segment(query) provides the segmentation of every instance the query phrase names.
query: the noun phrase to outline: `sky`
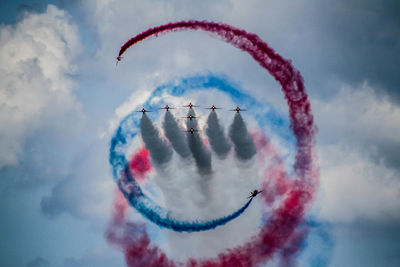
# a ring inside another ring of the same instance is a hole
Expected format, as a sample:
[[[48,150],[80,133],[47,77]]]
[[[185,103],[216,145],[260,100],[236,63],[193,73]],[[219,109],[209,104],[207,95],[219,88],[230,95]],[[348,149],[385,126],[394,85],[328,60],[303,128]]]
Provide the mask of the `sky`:
[[[265,128],[289,172],[293,161],[293,138],[288,127],[288,109],[278,83],[245,53],[202,32],[178,32],[149,39],[128,50],[117,67],[115,59],[121,46],[131,37],[151,27],[174,21],[194,19],[223,22],[256,34],[284,58],[289,59],[303,77],[317,128],[315,149],[319,166],[319,183],[314,201],[306,216],[309,233],[291,264],[301,266],[400,266],[400,92],[400,5],[398,1],[347,0],[331,1],[302,0],[298,1],[225,0],[217,1],[160,1],[102,0],[72,1],[57,0],[53,1],[0,1],[0,234],[2,238],[0,256],[0,266],[126,266],[123,252],[108,242],[105,234],[113,217],[113,209],[118,190],[108,161],[110,141],[121,120],[132,111],[141,107],[154,89],[167,85],[176,85],[185,78],[211,75],[219,77],[245,92],[264,105],[265,110],[248,110],[243,116],[249,129],[255,129],[257,112],[271,111],[284,122],[277,126],[273,120]],[[208,200],[192,193],[204,189],[196,183],[184,183],[181,173],[197,177],[194,165],[184,168],[173,155],[173,167],[163,171],[174,183],[163,180],[153,172],[144,188],[165,206],[177,213],[186,211],[189,218],[212,218],[240,206],[242,195],[257,186],[257,179],[244,182],[239,179],[216,184],[217,197]],[[128,219],[145,222],[152,241],[172,258],[183,261],[189,257],[205,258],[225,249],[239,245],[256,233],[260,216],[260,203],[255,200],[250,209],[226,227],[205,234],[183,235],[160,229],[143,218],[132,208],[128,208]],[[218,90],[194,91],[181,96],[163,94],[152,102],[179,106],[191,101],[204,107],[213,104],[229,109],[238,104]],[[257,164],[242,167],[230,156],[223,160],[213,158],[217,175],[257,177]],[[221,124],[228,130],[234,115],[223,110],[218,112]],[[200,126],[205,126],[208,112],[198,108]],[[164,117],[149,114],[150,119],[161,129]],[[275,257],[264,266],[280,266]],[[175,117],[185,116],[185,109],[176,109]],[[135,139],[131,148],[133,152],[142,140]]]

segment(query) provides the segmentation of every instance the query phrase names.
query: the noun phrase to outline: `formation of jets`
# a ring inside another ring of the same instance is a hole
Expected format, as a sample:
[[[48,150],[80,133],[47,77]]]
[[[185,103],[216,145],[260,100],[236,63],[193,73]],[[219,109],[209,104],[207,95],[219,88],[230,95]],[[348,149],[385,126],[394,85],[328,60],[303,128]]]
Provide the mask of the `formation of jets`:
[[[190,103],[181,107],[187,107],[190,109],[192,109],[194,107],[200,107],[197,105],[195,105],[190,102],[188,102]],[[246,111],[246,109],[242,109],[238,106],[234,109],[228,111],[235,111],[238,113],[241,111]],[[164,106],[166,107],[162,107],[158,109],[164,109],[167,111],[169,111],[169,109],[177,109],[173,107],[171,107],[168,105]],[[214,111],[217,109],[223,109],[218,107],[215,106],[215,105],[211,105],[213,106],[204,109],[209,109],[213,111]],[[141,112],[143,113],[148,112],[152,112],[148,110],[143,109],[136,112]],[[191,115],[190,115],[186,117],[184,117],[189,119],[196,118]],[[120,61],[120,60],[121,59],[117,60]]]
[[[260,191],[256,189],[250,193],[249,199],[255,197],[262,192],[264,191],[260,190]],[[238,113],[241,111],[246,111],[246,109],[242,109],[238,106],[234,109],[228,111],[235,111]],[[190,101],[188,105],[184,105],[183,107],[187,107],[190,109],[194,108],[192,107],[197,107],[199,106],[192,104]],[[193,128],[191,128],[189,129],[184,131],[193,134],[195,133],[193,132],[197,132],[199,131]],[[183,118],[192,120],[194,118],[199,118],[191,114]],[[164,107],[158,109],[164,109],[167,111],[169,111],[169,109],[176,109],[167,105]],[[219,108],[214,105],[213,105],[209,108],[205,108],[210,110],[215,111],[215,109],[222,109],[220,108]],[[142,112],[143,114],[147,112],[152,112],[149,110],[145,110],[147,109],[143,108],[140,110],[135,111],[138,112]],[[117,63],[121,60],[121,56],[117,58]]]
[[[190,109],[192,109],[194,107],[200,107],[197,105],[195,105],[190,102],[188,102],[190,103],[181,107],[187,107]],[[175,108],[168,105],[165,106],[158,109],[163,109],[167,111],[168,113],[169,109],[177,109]],[[238,106],[234,109],[228,111],[235,111],[238,113],[241,111],[246,111],[246,109],[242,109]],[[143,108],[140,110],[135,111],[138,112],[142,112],[143,114],[147,112],[153,112],[151,111],[144,108]],[[194,116],[190,114],[190,115],[182,118],[193,120],[191,119],[198,118],[199,117]],[[210,107],[204,109],[209,109],[213,111],[214,111],[217,109],[222,109],[213,105]],[[192,135],[194,132],[198,132],[199,131],[192,128],[188,129],[190,130],[185,130],[185,132],[190,132]],[[251,197],[254,197],[255,196],[262,191],[259,191],[256,190],[252,192],[252,195]],[[117,64],[122,58],[122,57],[118,57],[117,60]],[[255,194],[254,196],[253,195],[254,194]]]

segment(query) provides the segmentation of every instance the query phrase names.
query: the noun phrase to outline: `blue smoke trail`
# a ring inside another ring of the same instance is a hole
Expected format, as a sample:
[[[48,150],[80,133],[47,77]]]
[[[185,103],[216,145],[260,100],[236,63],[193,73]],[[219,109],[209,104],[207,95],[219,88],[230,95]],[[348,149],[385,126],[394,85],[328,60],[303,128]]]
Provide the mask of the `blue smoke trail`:
[[[302,245],[302,251],[299,259],[301,263],[303,262],[308,266],[322,267],[326,267],[330,265],[331,258],[333,253],[333,248],[335,244],[335,241],[332,236],[332,228],[330,224],[326,222],[317,221],[313,216],[309,216],[304,223],[306,227],[310,228],[310,232],[307,238]],[[304,264],[300,264],[301,267]]]
[[[229,215],[212,220],[203,222],[199,221],[188,222],[184,221],[179,221],[173,218],[172,213],[158,205],[144,193],[130,172],[125,154],[130,141],[138,134],[139,124],[137,117],[137,113],[133,112],[123,119],[111,140],[109,161],[113,169],[113,176],[121,191],[132,206],[145,217],[159,226],[179,232],[187,232],[204,231],[212,229],[225,224],[241,215],[248,207],[253,199],[250,199],[246,204],[236,211]],[[153,114],[158,114],[158,110],[151,107],[152,100],[156,97],[160,97],[165,94],[176,96],[181,96],[190,91],[197,90],[209,90],[216,89],[229,95],[234,102],[239,103],[254,110],[264,110],[266,103],[261,104],[248,94],[236,88],[223,77],[209,74],[207,75],[198,75],[180,80],[179,83],[174,82],[169,84],[157,87],[143,105],[145,109],[154,109]],[[260,126],[268,125],[272,129],[278,130],[285,140],[293,144],[295,143],[295,139],[289,130],[289,121],[282,118],[271,106],[267,112],[257,112],[255,116]]]
[[[248,207],[254,198],[250,198],[245,205],[236,211],[229,215],[212,220],[206,221],[194,221],[190,222],[186,221],[179,221],[175,219],[171,212],[168,212],[164,209],[156,204],[142,192],[140,188],[134,180],[129,170],[129,166],[126,166],[123,175],[126,175],[126,181],[129,185],[129,190],[122,190],[123,194],[130,204],[134,207],[146,218],[161,227],[173,230],[177,232],[196,232],[210,230],[222,225],[240,216]]]

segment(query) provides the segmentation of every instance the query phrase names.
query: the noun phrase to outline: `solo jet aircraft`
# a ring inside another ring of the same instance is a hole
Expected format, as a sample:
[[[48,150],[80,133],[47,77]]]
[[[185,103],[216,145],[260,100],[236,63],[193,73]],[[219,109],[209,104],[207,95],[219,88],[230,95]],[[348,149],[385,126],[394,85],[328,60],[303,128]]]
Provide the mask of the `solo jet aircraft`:
[[[260,190],[262,191],[258,191],[256,188],[252,193],[251,191],[251,195],[247,198],[253,198],[259,194],[260,193],[264,191]]]

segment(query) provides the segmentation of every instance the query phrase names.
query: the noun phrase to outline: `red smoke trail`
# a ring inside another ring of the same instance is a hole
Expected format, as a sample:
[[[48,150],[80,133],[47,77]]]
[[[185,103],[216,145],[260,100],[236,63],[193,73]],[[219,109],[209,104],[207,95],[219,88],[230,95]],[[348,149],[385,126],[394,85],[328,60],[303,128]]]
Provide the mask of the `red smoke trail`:
[[[120,58],[128,48],[137,43],[151,36],[157,36],[162,33],[186,30],[201,30],[215,34],[224,41],[248,53],[281,84],[289,109],[289,115],[291,123],[291,127],[297,140],[297,149],[295,159],[294,169],[298,178],[311,178],[317,181],[318,175],[317,167],[313,165],[313,157],[312,149],[314,142],[315,127],[313,123],[313,117],[311,113],[311,107],[306,93],[301,74],[293,68],[290,61],[285,59],[278,54],[256,35],[226,24],[203,21],[182,21],[163,25],[149,29],[137,35],[126,42],[121,48],[118,54]]]
[[[143,224],[137,223],[131,223],[126,221],[126,212],[128,205],[126,200],[118,189],[114,202],[112,221],[110,223],[105,235],[107,242],[115,248],[123,250],[128,266],[142,266],[157,267],[162,266],[171,267],[176,265],[167,258],[165,254],[157,247],[150,244],[150,239]],[[130,163],[131,171],[136,174],[139,174],[143,179],[147,172],[151,170],[151,167],[149,159],[149,152],[143,148],[133,155]]]
[[[141,148],[137,153],[132,156],[130,163],[130,169],[134,176],[138,181],[140,181],[144,179],[147,172],[151,170],[151,164],[149,158],[149,153],[145,148]]]
[[[118,191],[116,195],[116,199],[114,201],[114,207],[113,218],[105,234],[107,242],[114,247],[121,249],[124,253],[126,262],[128,266],[142,266],[157,267],[161,266],[172,267],[176,265],[167,258],[165,254],[157,247],[150,244],[150,239],[143,224],[135,223],[129,223],[125,220],[128,203],[122,194]]]
[[[305,213],[311,204],[318,181],[319,174],[315,156],[313,152],[315,128],[310,105],[300,73],[292,67],[291,63],[279,55],[256,35],[233,27],[229,25],[203,21],[184,21],[159,26],[148,30],[134,37],[122,46],[119,54],[119,58],[131,46],[151,36],[157,36],[161,33],[184,30],[202,30],[215,34],[223,40],[248,53],[281,84],[283,92],[289,108],[290,126],[296,138],[296,147],[295,162],[293,167],[294,175],[290,179],[284,170],[281,161],[277,155],[271,160],[274,164],[267,169],[265,181],[262,186],[269,196],[263,198],[266,205],[271,204],[276,198],[281,197],[281,202],[262,227],[260,233],[245,244],[220,254],[214,259],[200,261],[192,259],[187,262],[187,266],[201,266],[205,267],[228,266],[252,266],[261,264],[274,256],[275,252],[282,252],[282,263],[292,263],[291,258],[299,249],[301,241],[305,238],[306,232],[298,231],[298,226],[303,222]],[[131,232],[136,237],[140,237],[138,243],[130,243],[125,251],[128,265],[135,266],[130,259],[138,257],[137,261],[141,260],[141,266],[152,266],[156,261],[150,257],[154,256],[159,261],[157,266],[173,266],[158,249],[151,245],[146,234],[138,228],[136,232]],[[268,139],[259,141],[259,148],[270,149]]]
[[[266,167],[264,177],[265,182],[262,186],[265,193],[261,195],[265,203],[269,206],[276,198],[285,196],[283,203],[276,209],[261,230],[259,235],[255,236],[247,243],[221,254],[216,258],[208,260],[200,260],[190,259],[185,263],[175,263],[166,256],[158,247],[151,243],[143,225],[138,223],[129,223],[125,221],[125,214],[128,204],[119,191],[115,199],[113,219],[107,231],[106,236],[108,243],[123,251],[128,266],[165,266],[170,267],[174,266],[207,267],[240,266],[256,266],[271,258],[275,252],[280,252],[280,262],[282,266],[294,266],[294,256],[298,252],[307,234],[307,230],[305,226],[299,229],[298,225],[302,222],[304,213],[303,202],[309,200],[297,189],[298,185],[296,180],[290,180],[281,163],[281,159],[276,151],[265,135],[258,133],[253,135],[260,161],[271,161]]]

